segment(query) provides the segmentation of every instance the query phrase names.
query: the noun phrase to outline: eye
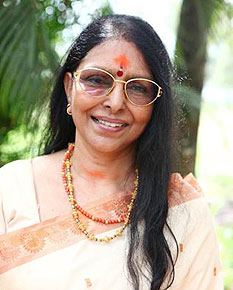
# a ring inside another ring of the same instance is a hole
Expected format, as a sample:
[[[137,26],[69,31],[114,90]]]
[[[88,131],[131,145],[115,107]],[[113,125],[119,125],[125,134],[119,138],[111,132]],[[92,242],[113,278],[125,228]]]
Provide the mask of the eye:
[[[131,93],[138,94],[146,94],[148,93],[148,89],[147,88],[144,84],[137,82],[131,81],[133,82],[129,82],[127,86],[127,90],[131,91]]]
[[[90,85],[97,86],[101,85],[105,85],[109,83],[108,82],[103,76],[94,75],[91,75],[81,79],[81,81],[87,82]]]
[[[92,69],[86,69],[81,72],[79,81],[81,85],[96,88],[110,88],[113,84],[113,80],[107,73],[100,71],[99,71]]]

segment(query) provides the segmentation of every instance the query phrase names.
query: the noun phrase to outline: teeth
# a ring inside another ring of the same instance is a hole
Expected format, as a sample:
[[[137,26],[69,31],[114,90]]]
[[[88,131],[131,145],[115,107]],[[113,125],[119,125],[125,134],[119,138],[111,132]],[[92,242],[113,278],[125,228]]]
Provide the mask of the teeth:
[[[98,119],[95,119],[97,122],[106,126],[114,128],[119,127],[125,126],[123,125],[125,124],[114,123]]]

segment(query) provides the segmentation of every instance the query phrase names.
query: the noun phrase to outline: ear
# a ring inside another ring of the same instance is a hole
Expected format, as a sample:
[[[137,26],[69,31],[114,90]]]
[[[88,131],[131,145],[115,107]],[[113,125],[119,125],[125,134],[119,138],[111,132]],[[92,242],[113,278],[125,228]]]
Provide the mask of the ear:
[[[64,79],[63,81],[66,94],[68,103],[71,103],[72,99],[73,82],[73,78],[71,73],[70,72],[66,72],[65,77],[64,75]]]

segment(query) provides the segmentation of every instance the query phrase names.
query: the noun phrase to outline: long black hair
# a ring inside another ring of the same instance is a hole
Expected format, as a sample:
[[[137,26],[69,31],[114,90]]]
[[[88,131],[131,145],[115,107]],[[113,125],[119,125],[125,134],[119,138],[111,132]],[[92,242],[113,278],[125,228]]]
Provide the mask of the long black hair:
[[[73,122],[66,112],[67,98],[63,84],[63,80],[66,72],[74,72],[85,55],[95,46],[109,39],[124,39],[135,44],[144,57],[144,59],[151,71],[153,78],[163,89],[163,94],[161,98],[157,99],[153,106],[153,113],[150,121],[142,134],[137,141],[136,152],[136,165],[139,171],[139,189],[134,207],[132,211],[129,233],[129,247],[127,264],[131,279],[135,290],[140,289],[140,276],[146,276],[150,282],[150,290],[159,290],[163,284],[165,290],[169,288],[174,279],[174,258],[164,235],[165,231],[169,233],[177,248],[177,242],[167,223],[168,207],[168,200],[167,196],[169,181],[171,173],[172,116],[173,106],[171,88],[171,82],[172,68],[168,54],[161,40],[154,30],[148,23],[137,17],[122,15],[111,15],[99,18],[90,23],[74,42],[69,52],[65,62],[60,69],[57,78],[52,94],[50,106],[50,124],[44,153],[49,154],[67,148],[67,143],[75,141],[75,127]],[[148,275],[139,266],[139,256],[143,257]]]

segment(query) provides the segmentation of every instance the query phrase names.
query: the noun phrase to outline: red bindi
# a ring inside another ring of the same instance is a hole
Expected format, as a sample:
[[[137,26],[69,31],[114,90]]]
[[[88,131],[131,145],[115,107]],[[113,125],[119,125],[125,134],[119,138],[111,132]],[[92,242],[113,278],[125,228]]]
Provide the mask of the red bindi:
[[[127,57],[123,54],[122,55],[118,55],[114,60],[120,67],[116,74],[118,77],[122,77],[124,74],[124,73],[123,69],[127,69],[128,65],[129,65],[129,61]]]
[[[117,71],[116,75],[119,77],[122,77],[123,76],[123,72],[124,71],[121,70]]]

